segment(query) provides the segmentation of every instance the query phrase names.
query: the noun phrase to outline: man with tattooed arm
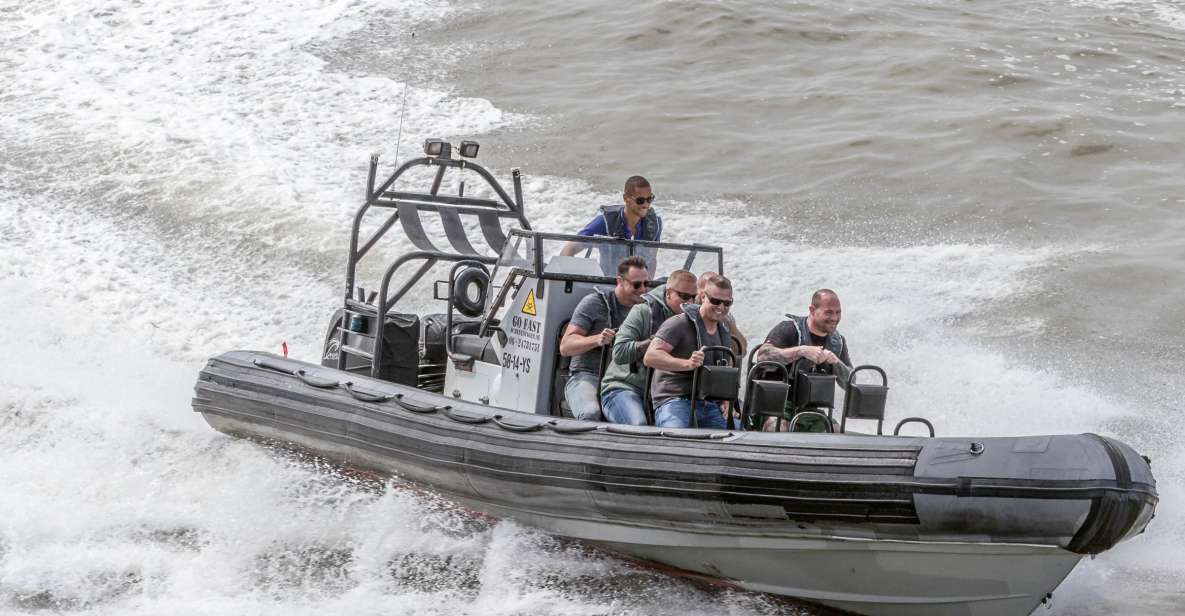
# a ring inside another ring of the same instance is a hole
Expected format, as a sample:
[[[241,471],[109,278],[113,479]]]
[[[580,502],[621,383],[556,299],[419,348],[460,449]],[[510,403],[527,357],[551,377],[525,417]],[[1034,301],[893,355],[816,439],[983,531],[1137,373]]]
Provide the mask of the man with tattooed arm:
[[[799,366],[807,370],[814,368],[823,373],[835,375],[841,386],[845,385],[852,368],[847,341],[837,330],[841,317],[841,305],[837,294],[829,289],[820,289],[813,294],[806,318],[787,313],[787,320],[772,328],[764,343],[756,352],[755,361],[774,361],[789,365],[800,358],[809,363]],[[804,420],[801,427],[808,431],[826,431],[824,420],[815,421]]]

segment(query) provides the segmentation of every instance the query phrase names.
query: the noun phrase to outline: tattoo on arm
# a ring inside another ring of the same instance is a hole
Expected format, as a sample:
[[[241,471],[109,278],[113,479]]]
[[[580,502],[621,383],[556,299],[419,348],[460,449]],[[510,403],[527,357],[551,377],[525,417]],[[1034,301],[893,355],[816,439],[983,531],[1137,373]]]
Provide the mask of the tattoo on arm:
[[[779,349],[769,344],[764,344],[757,352],[755,358],[758,361],[769,361],[785,363]]]
[[[851,373],[851,367],[841,361],[835,364],[834,369],[839,384],[843,389],[847,390],[847,383]]]

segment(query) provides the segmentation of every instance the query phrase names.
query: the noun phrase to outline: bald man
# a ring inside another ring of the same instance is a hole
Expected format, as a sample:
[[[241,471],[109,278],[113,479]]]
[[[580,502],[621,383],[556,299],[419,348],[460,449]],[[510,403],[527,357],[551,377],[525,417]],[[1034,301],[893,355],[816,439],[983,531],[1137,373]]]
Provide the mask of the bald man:
[[[774,361],[789,365],[799,359],[804,359],[822,372],[835,375],[842,386],[846,383],[852,367],[846,340],[837,330],[842,313],[840,300],[835,292],[829,289],[820,289],[812,295],[807,317],[787,314],[788,319],[773,328],[755,354],[755,361]],[[821,420],[816,422],[812,420],[801,422],[806,431],[826,431],[826,424]]]
[[[845,382],[852,366],[846,340],[837,330],[842,314],[841,304],[837,294],[829,289],[820,289],[813,294],[807,316],[803,317],[787,314],[788,319],[773,328],[756,354],[756,361],[774,361],[789,364],[800,358],[807,360],[827,373],[835,374],[840,382]]]

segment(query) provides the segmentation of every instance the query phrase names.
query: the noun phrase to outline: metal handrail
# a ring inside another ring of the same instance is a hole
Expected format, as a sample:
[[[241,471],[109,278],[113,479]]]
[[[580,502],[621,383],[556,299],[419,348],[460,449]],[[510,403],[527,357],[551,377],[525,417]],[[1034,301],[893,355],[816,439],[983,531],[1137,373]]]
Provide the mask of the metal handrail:
[[[789,384],[790,378],[789,367],[784,363],[768,360],[753,362],[753,358],[757,349],[755,348],[750,354],[750,367],[746,376],[746,388],[745,407],[751,407],[754,395],[753,390],[754,378],[758,371],[771,369],[780,371],[783,383]],[[780,427],[783,417],[786,400],[783,400],[782,408],[775,424],[775,431],[780,431]],[[751,415],[749,408],[742,408],[742,423]]]
[[[825,424],[827,427],[827,432],[834,433],[834,426],[830,416],[814,410],[805,410],[797,413],[789,420],[789,430],[793,431],[800,418],[808,416],[816,416],[825,420]]]
[[[439,261],[447,261],[451,262],[471,260],[477,262],[492,263],[496,260],[492,257],[477,257],[433,251],[418,251],[403,255],[389,266],[383,276],[378,297],[374,345],[371,369],[371,375],[378,379],[382,361],[382,349],[387,312],[394,306],[427,271]],[[396,270],[404,264],[417,259],[425,259],[424,263],[412,278],[403,284],[393,298],[387,300],[391,281]],[[344,369],[344,356],[339,359],[339,369]]]
[[[516,236],[534,240],[538,246],[542,240],[555,240],[572,241],[584,243],[619,244],[626,244],[632,246],[663,249],[681,250],[716,254],[719,259],[718,263],[719,273],[723,273],[723,248],[715,245],[695,243],[685,243],[618,238],[606,236],[594,236],[536,231],[528,228],[522,229],[511,229],[508,233],[508,238]]]
[[[507,247],[517,238],[524,239],[530,242],[531,259],[525,261],[503,262],[503,256],[499,257],[497,268],[507,267],[516,272],[540,280],[557,280],[603,284],[615,284],[615,275],[593,275],[544,272],[545,264],[543,260],[543,240],[553,240],[591,244],[626,246],[628,250],[627,255],[634,256],[637,248],[647,248],[671,250],[688,252],[688,262],[697,254],[707,254],[716,256],[716,271],[722,274],[724,270],[722,247],[707,244],[638,240],[600,236],[584,236],[573,234],[543,232],[526,229],[511,229],[507,234]],[[690,263],[684,263],[684,269],[690,267]]]
[[[887,387],[887,374],[881,367],[869,364],[855,367],[849,373],[846,382],[845,391],[850,392],[855,381],[856,374],[863,371],[875,371],[880,375],[882,386]],[[846,430],[846,420],[850,410],[851,404],[852,396],[850,393],[845,397],[843,409],[841,413],[840,432],[845,434]],[[883,435],[883,423],[884,421],[883,416],[877,421],[877,435]],[[933,428],[931,424],[930,429],[933,434]]]

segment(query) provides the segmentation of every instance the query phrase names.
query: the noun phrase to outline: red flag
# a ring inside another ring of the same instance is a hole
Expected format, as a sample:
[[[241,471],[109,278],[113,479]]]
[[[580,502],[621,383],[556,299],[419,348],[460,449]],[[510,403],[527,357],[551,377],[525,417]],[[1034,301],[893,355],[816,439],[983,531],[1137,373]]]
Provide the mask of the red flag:
[[[286,359],[288,356],[288,346],[286,341],[282,341],[282,349],[283,355]]]

